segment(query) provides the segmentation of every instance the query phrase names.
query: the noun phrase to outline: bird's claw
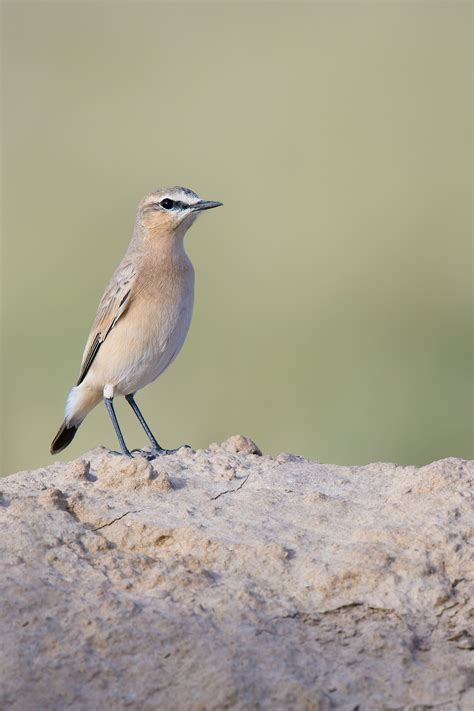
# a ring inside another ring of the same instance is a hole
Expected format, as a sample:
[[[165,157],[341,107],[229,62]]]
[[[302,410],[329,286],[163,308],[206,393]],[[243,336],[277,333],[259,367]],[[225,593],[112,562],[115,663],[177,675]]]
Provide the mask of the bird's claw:
[[[133,453],[128,451],[126,452],[119,452],[115,450],[109,450],[110,454],[114,455],[115,456],[121,456],[125,457],[130,458],[133,456]],[[135,451],[137,450],[132,450]]]
[[[167,449],[159,447],[160,448],[155,447],[151,450],[147,449],[133,449],[131,453],[132,457],[135,453],[138,455],[143,457],[148,460],[151,460],[161,456],[167,455],[174,454],[184,447],[191,448],[188,444],[172,449]]]

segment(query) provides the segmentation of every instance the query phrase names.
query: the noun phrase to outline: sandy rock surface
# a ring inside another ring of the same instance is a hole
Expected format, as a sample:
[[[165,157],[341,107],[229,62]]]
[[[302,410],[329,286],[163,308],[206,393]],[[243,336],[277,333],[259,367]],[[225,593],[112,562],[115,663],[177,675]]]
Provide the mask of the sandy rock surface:
[[[355,468],[322,464],[291,455],[263,456],[251,439],[234,437],[205,451],[184,450],[149,462],[142,458],[129,460],[97,448],[77,460],[11,476],[0,481],[1,568],[0,583],[0,708],[20,710],[282,709],[413,710],[474,710],[474,463],[451,458],[418,469],[382,463]]]

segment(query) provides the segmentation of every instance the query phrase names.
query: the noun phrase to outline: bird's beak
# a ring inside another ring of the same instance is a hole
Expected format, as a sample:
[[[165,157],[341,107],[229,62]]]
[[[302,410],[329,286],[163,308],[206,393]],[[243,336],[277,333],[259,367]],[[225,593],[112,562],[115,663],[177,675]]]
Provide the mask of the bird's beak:
[[[223,205],[223,203],[221,202],[215,201],[211,201],[201,200],[193,206],[193,210],[197,211],[201,211],[210,209],[218,207]]]

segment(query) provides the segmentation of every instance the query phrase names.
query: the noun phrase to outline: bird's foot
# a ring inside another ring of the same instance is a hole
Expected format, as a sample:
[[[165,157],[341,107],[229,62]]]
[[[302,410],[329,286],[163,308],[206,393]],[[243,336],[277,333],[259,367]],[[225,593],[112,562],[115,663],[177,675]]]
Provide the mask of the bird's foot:
[[[133,453],[127,450],[123,452],[119,452],[114,450],[109,450],[111,454],[115,455],[116,456],[123,456],[128,458],[132,458],[133,457]],[[137,450],[132,450],[135,451]]]
[[[166,449],[159,446],[151,449],[134,449],[131,454],[132,456],[136,453],[141,456],[147,459],[147,460],[151,460],[161,456],[172,454],[177,452],[184,447],[191,448],[190,445],[186,444],[174,449]]]

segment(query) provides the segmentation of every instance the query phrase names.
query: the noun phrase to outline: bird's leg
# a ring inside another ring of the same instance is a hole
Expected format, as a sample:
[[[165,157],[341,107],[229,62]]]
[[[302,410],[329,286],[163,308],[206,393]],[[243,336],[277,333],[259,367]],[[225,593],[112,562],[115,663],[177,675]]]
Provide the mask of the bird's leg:
[[[131,457],[132,455],[127,447],[124,439],[118,422],[113,404],[113,398],[104,397],[104,402],[113,424],[116,434],[118,438],[121,449],[124,456]]]
[[[128,403],[129,403],[138,419],[146,434],[149,439],[152,446],[152,450],[151,455],[153,456],[165,454],[173,454],[181,448],[171,449],[165,449],[161,447],[149,427],[135,400],[133,393],[125,396]]]
[[[134,394],[126,395],[126,399],[132,408],[139,421],[145,432],[151,444],[153,449],[159,451],[163,451],[163,449],[158,442],[153,434],[146,421],[137,404],[134,399]]]

